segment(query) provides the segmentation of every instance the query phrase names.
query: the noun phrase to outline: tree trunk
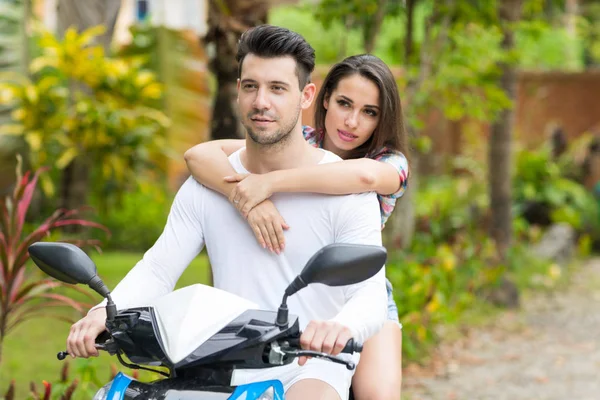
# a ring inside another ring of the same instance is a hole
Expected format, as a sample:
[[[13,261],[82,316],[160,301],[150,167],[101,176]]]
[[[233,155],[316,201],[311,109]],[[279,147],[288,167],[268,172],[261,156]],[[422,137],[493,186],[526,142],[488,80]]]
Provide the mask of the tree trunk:
[[[61,177],[60,208],[69,209],[74,209],[86,204],[87,204],[87,198],[89,182],[89,175],[90,169],[86,162],[81,158],[77,158],[64,169]],[[78,229],[65,229],[68,231],[78,231]]]
[[[416,223],[415,200],[415,195],[418,189],[418,154],[412,154],[410,161],[410,176],[407,190],[401,198],[397,200],[394,212],[390,217],[383,232],[384,234],[384,244],[387,249],[396,249],[400,248],[405,249],[409,247],[412,241],[414,235]]]
[[[574,44],[577,37],[577,20],[579,12],[578,0],[566,0],[565,7],[565,28],[567,35],[572,41],[566,48],[566,52],[565,56],[567,61],[567,66],[574,69],[577,68],[578,54],[578,48]]]
[[[506,262],[508,250],[512,241],[512,175],[511,171],[512,161],[512,134],[514,113],[512,108],[507,108],[501,112],[499,118],[492,124],[489,146],[489,178],[491,214],[491,235],[496,244],[499,258],[502,263]],[[514,48],[514,23],[518,22],[521,14],[522,0],[500,1],[499,10],[499,17],[503,32],[503,39],[502,46],[504,51],[509,52]],[[519,306],[520,298],[517,286],[504,275],[497,286],[491,289],[488,295],[488,300],[496,304],[514,308]],[[516,67],[509,63],[504,63],[500,65],[502,72],[500,85],[510,99],[514,102],[516,91]]]
[[[339,49],[337,57],[338,60],[342,60],[346,58],[348,49],[348,35],[344,33],[340,39],[339,45]],[[343,23],[345,28],[345,32],[349,32],[353,23],[353,18],[350,16],[343,16]]]
[[[414,25],[414,13],[415,7],[417,0],[406,0],[406,29],[405,38],[404,61],[405,65],[410,65],[413,49],[414,41],[413,37]]]
[[[490,201],[492,218],[491,229],[491,235],[497,246],[500,258],[505,261],[512,239],[512,176],[511,172],[512,158],[512,134],[514,113],[511,107],[501,111],[499,118],[492,124],[489,146],[489,161]],[[499,15],[504,35],[502,45],[504,51],[509,52],[514,48],[514,34],[512,25],[520,19],[522,0],[500,1]],[[514,101],[516,89],[516,67],[508,62],[501,65],[502,73],[500,85],[510,100]]]
[[[235,58],[237,51],[237,45],[242,33],[249,28],[266,22],[269,2],[264,0],[211,0],[209,4],[209,16],[208,21],[209,29],[205,41],[214,49],[213,56],[209,65],[216,78],[217,84],[217,93],[214,99],[211,128],[211,139],[240,138],[245,137],[245,130],[241,124],[236,103],[237,95],[237,88],[238,66]]]
[[[407,191],[398,201],[394,212],[386,224],[384,241],[386,245],[392,248],[406,248],[410,246],[415,231],[416,215],[414,204],[418,185],[419,155],[416,151],[410,155],[410,174]],[[438,16],[435,11],[425,23],[425,35],[419,56],[419,74],[417,78],[408,83],[403,100],[404,110],[408,113],[419,113],[423,111],[411,103],[425,81],[429,79],[433,72],[434,67],[433,58],[447,42],[451,13],[446,13],[443,18],[438,33],[434,34],[433,25]],[[418,137],[418,132],[416,128],[407,123],[406,125],[410,143],[414,143]],[[449,10],[455,6],[455,0],[446,0],[445,5]],[[404,64],[410,65],[410,54]],[[405,29],[409,29],[408,22]],[[416,0],[412,2],[413,7]]]
[[[210,63],[211,69],[215,75],[217,82],[217,92],[214,99],[213,106],[213,112],[211,124],[211,139],[244,138],[245,134],[244,128],[241,124],[237,104],[237,84],[238,70],[237,63],[235,59],[235,53],[240,35],[236,32],[219,32],[217,37],[215,37],[215,48],[216,52],[215,57]]]
[[[378,0],[378,6],[377,10],[370,24],[365,25],[364,38],[364,48],[366,53],[372,53],[375,47],[377,38],[378,35],[385,16],[385,12],[388,4],[388,0]]]

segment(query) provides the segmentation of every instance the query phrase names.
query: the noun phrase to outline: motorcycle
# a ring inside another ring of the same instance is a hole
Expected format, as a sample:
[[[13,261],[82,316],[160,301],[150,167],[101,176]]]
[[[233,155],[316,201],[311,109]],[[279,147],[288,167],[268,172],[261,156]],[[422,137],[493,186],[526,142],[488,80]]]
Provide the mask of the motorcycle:
[[[330,286],[343,286],[358,283],[375,275],[385,264],[387,253],[384,247],[348,244],[333,244],[326,246],[313,255],[301,272],[284,291],[282,302],[277,311],[262,310],[254,303],[225,291],[199,284],[176,290],[149,303],[118,310],[108,289],[98,275],[96,266],[83,250],[73,244],[56,242],[36,242],[28,248],[32,260],[45,273],[61,281],[71,284],[85,284],[106,299],[106,330],[96,338],[96,348],[117,357],[120,363],[128,368],[153,371],[165,377],[145,384],[121,373],[97,391],[92,400],[153,399],[157,400],[216,399],[245,400],[284,400],[284,391],[282,383],[276,380],[257,382],[236,386],[231,384],[233,374],[238,370],[250,370],[288,365],[297,357],[305,356],[319,358],[344,365],[352,371],[356,365],[348,355],[362,350],[362,345],[350,339],[339,356],[301,349],[299,338],[301,334],[298,317],[288,312],[287,299],[308,285],[318,283]],[[58,352],[57,357],[60,361],[67,356],[67,352]],[[150,367],[165,367],[167,371]]]

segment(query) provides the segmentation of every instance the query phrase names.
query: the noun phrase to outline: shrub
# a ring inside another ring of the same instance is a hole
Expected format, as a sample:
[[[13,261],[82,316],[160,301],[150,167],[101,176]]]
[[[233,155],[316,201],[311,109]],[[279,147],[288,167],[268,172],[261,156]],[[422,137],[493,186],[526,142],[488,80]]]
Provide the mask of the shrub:
[[[110,208],[100,216],[99,221],[109,229],[112,234],[110,239],[106,244],[104,248],[134,251],[146,251],[151,247],[162,232],[166,221],[172,199],[167,189],[161,186],[149,184],[141,184],[136,190],[125,193],[120,204]]]
[[[17,325],[30,318],[43,315],[49,315],[48,309],[63,306],[71,307],[83,313],[87,309],[85,305],[55,291],[58,287],[67,287],[87,294],[87,292],[72,285],[67,285],[52,279],[42,277],[26,267],[29,257],[28,246],[47,237],[51,232],[67,226],[85,226],[107,230],[103,225],[78,217],[81,209],[67,210],[58,209],[36,228],[31,230],[26,229],[25,220],[38,180],[39,175],[43,170],[36,171],[33,175],[28,171],[25,175],[21,175],[21,163],[19,158],[17,169],[17,183],[12,194],[0,199],[0,361],[3,340]],[[64,240],[81,246],[88,245],[99,246],[98,240],[78,240]]]

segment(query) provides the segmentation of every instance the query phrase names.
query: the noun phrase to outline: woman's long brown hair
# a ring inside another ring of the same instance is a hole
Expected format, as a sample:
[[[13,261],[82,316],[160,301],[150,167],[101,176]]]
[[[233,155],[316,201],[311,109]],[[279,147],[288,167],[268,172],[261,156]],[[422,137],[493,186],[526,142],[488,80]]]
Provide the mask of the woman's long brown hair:
[[[315,109],[315,129],[321,134],[325,134],[325,121],[327,110],[324,105],[324,100],[328,100],[342,79],[357,74],[373,82],[379,88],[380,106],[380,117],[379,122],[372,135],[365,143],[352,151],[348,158],[355,159],[374,154],[384,147],[401,152],[408,158],[407,138],[398,87],[391,71],[383,61],[374,55],[363,54],[349,57],[334,65],[325,78],[316,100]]]

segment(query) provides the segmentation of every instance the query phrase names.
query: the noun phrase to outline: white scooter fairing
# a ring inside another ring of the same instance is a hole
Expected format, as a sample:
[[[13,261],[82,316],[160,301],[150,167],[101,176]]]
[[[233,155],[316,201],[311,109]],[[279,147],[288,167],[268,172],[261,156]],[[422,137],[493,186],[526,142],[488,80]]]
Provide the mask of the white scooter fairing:
[[[172,292],[153,301],[148,305],[153,311],[158,337],[164,353],[171,363],[175,365],[191,354],[210,338],[247,310],[260,308],[255,303],[225,291],[201,284],[195,284]]]

